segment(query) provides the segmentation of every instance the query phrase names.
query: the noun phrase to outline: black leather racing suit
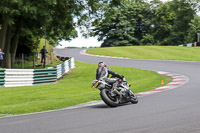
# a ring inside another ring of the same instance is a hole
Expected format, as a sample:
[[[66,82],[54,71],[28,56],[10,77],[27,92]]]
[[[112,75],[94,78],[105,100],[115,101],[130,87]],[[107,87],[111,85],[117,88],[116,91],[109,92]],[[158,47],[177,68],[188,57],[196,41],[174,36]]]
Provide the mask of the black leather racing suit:
[[[113,75],[111,76],[114,77],[121,78],[121,79],[124,77],[115,72],[110,69],[111,68],[105,67],[98,67],[96,73],[96,79],[99,80],[103,80],[108,83],[114,86],[112,87],[115,89],[117,89],[118,82],[119,81],[115,78],[109,78],[109,74]]]

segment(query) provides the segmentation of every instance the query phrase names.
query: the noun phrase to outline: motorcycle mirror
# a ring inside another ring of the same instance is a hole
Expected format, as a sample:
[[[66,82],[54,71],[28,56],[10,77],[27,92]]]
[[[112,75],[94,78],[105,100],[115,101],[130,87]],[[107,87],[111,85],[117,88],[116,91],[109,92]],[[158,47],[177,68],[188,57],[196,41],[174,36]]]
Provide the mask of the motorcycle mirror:
[[[131,87],[131,84],[128,86]]]

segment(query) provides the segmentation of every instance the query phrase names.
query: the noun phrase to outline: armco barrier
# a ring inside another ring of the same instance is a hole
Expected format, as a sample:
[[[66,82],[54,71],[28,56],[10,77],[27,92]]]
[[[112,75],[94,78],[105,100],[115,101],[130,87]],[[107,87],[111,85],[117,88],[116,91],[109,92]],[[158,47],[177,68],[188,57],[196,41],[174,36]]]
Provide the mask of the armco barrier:
[[[6,87],[23,86],[27,86],[37,84],[47,83],[50,82],[54,82],[60,78],[65,74],[75,67],[74,64],[74,58],[71,58],[54,67],[50,67],[46,69],[0,69],[0,87]]]
[[[0,69],[0,87],[3,87],[5,82],[5,69]]]
[[[57,69],[55,68],[51,68],[47,69],[34,69],[34,71],[33,84],[39,84],[49,82],[53,82],[57,80]]]
[[[5,69],[5,76],[4,85],[2,85],[6,87],[21,86],[32,85],[33,83],[33,77],[34,77],[33,73],[34,69]]]

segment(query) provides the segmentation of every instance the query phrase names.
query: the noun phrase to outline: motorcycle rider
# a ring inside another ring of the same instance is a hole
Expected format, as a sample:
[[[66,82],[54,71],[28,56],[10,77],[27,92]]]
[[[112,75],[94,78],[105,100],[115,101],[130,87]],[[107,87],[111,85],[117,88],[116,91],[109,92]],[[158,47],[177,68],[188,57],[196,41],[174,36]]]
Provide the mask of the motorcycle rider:
[[[116,77],[122,79],[125,77],[123,75],[119,75],[119,74],[113,71],[109,68],[108,68],[104,62],[100,62],[99,61],[98,66],[96,73],[96,80],[103,80],[108,83],[112,85],[113,85],[113,89],[117,89],[117,86],[119,82],[118,83],[118,79],[114,78],[112,78],[112,77]],[[112,76],[111,78],[109,78],[109,74],[113,75]]]

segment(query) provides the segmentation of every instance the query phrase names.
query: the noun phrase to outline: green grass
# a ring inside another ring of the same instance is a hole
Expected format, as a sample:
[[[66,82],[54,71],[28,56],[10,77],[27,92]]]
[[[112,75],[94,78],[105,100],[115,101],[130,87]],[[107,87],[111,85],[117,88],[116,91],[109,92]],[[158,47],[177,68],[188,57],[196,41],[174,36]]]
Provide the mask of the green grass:
[[[0,117],[5,117],[7,115],[0,114]]]
[[[96,100],[100,100],[99,90],[95,89],[91,89],[91,81],[95,79],[95,74],[97,66],[96,64],[90,64],[86,63],[76,62],[77,69],[75,69],[69,74],[67,76],[56,83],[41,85],[30,86],[20,87],[0,88],[0,112],[0,117],[5,115],[1,115],[2,114],[21,114],[28,113],[45,111],[58,109],[74,105],[91,101]],[[110,66],[111,69],[125,76],[128,82],[133,85],[131,88],[135,93],[151,90],[161,85],[161,80],[165,80],[165,83],[171,81],[171,78],[166,76],[158,75],[156,72],[138,69],[118,67],[114,66]]]
[[[87,53],[91,54],[104,55],[108,56],[125,57],[136,59],[150,59],[167,60],[171,60],[190,61],[200,61],[200,47],[188,47],[170,46],[130,46],[126,47],[119,47],[105,48],[101,48],[91,49],[87,50]]]

